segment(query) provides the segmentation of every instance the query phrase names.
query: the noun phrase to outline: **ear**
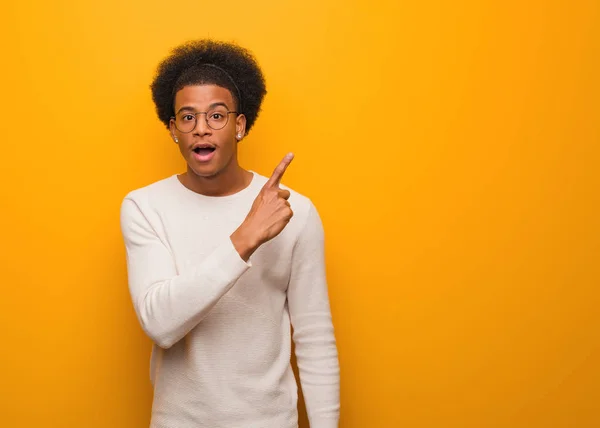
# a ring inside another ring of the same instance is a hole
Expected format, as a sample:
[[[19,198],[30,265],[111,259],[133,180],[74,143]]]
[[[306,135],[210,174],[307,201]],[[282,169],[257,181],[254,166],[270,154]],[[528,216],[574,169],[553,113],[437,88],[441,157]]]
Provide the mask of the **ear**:
[[[236,138],[239,142],[245,135],[246,127],[246,117],[242,114],[241,114],[237,116],[236,121]],[[237,137],[240,136],[239,138]]]
[[[170,133],[172,138],[176,144],[178,143],[176,134],[176,130],[175,123],[173,119],[170,119],[169,125]]]

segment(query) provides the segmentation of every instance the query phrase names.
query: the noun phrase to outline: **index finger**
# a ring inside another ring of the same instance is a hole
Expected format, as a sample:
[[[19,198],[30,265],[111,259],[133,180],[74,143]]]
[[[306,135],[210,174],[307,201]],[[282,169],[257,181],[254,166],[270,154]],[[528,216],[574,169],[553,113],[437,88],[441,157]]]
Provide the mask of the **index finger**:
[[[284,174],[287,168],[293,159],[294,157],[293,153],[288,153],[279,164],[275,169],[272,175],[269,179],[265,185],[265,187],[273,187],[279,185]]]

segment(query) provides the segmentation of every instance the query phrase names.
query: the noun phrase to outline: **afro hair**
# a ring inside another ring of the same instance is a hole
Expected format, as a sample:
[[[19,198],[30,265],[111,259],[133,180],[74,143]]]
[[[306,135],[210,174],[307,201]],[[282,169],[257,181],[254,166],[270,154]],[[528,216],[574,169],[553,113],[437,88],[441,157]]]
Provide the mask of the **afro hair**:
[[[170,118],[174,115],[174,101],[176,92],[188,85],[214,84],[228,89],[237,105],[237,112],[246,116],[246,134],[250,131],[260,111],[262,101],[266,93],[266,86],[263,74],[254,57],[248,50],[232,43],[204,39],[188,42],[173,49],[170,55],[160,63],[151,86],[152,96],[159,119],[169,129]]]

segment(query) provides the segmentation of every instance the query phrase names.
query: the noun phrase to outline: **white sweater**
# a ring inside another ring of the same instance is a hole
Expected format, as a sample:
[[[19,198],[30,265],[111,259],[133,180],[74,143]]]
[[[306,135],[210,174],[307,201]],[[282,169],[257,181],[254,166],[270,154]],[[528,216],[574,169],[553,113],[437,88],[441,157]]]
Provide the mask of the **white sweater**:
[[[229,237],[242,222],[267,178],[253,172],[253,180],[247,188],[231,196],[211,197],[198,194],[184,187],[175,175],[129,193],[121,205],[121,226],[126,248],[129,288],[136,314],[143,329],[154,342],[150,366],[154,395],[150,428],[297,428],[297,387],[290,363],[291,351],[290,320],[294,330],[294,340],[302,387],[311,428],[337,428],[339,416],[339,365],[328,296],[324,262],[324,236],[320,217],[309,199],[291,190],[290,202],[295,216],[278,236],[259,247],[247,263],[239,256]]]

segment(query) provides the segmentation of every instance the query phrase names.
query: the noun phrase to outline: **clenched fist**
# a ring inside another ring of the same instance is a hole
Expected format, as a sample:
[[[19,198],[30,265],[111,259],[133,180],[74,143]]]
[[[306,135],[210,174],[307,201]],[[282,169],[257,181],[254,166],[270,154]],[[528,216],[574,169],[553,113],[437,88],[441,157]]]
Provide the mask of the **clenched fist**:
[[[293,215],[289,202],[290,192],[279,188],[282,177],[293,158],[293,154],[287,154],[275,169],[272,175],[256,197],[250,210],[242,224],[231,236],[232,243],[242,258],[247,262],[251,255],[261,245],[277,236],[289,222]]]

